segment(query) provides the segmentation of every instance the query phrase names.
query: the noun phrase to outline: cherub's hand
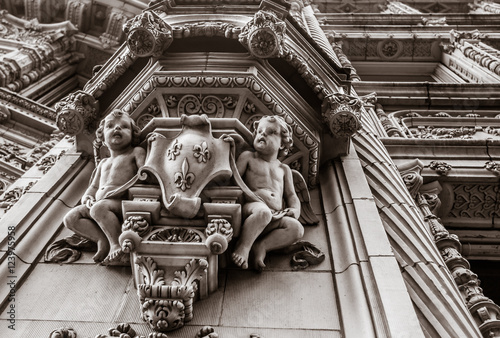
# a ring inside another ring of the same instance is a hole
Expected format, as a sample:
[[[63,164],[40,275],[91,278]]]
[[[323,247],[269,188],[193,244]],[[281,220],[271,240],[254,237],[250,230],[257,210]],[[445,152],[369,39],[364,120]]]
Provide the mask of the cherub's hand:
[[[95,202],[95,198],[93,196],[89,195],[84,195],[86,196],[82,197],[82,204],[84,204],[89,210],[92,207]]]
[[[286,216],[292,217],[296,219],[298,219],[300,216],[300,210],[296,208],[286,208],[284,211],[286,212]]]
[[[230,135],[224,134],[220,136],[220,140],[221,139],[226,142],[230,143],[231,146],[234,146],[235,142],[233,138]]]

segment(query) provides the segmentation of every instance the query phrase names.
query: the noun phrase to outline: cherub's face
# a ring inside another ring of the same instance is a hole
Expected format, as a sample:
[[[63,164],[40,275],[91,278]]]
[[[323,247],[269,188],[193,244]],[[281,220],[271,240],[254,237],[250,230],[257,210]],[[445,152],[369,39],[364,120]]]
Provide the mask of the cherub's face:
[[[111,149],[122,149],[127,147],[131,145],[132,139],[132,129],[131,122],[127,117],[122,117],[108,116],[105,120],[103,131],[104,139],[104,143]]]
[[[278,152],[282,146],[281,129],[280,125],[276,122],[266,120],[262,120],[258,125],[255,135],[254,140],[254,147],[256,151],[262,153],[271,154],[275,152],[278,153]]]

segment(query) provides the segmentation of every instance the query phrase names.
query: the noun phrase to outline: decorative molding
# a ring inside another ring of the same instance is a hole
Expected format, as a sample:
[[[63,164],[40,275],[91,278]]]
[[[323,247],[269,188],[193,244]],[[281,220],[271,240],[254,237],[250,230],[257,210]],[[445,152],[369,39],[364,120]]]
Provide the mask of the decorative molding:
[[[158,57],[162,55],[165,50],[169,47],[173,40],[172,33],[172,27],[164,21],[153,11],[145,11],[127,22],[123,27],[123,31],[127,36],[127,44],[131,52],[138,57]]]
[[[46,174],[55,164],[65,153],[63,149],[58,155],[54,154],[48,155],[43,157],[37,162],[35,166],[40,170],[41,170],[43,174]]]
[[[148,236],[147,240],[150,241],[178,242],[189,243],[200,243],[203,241],[201,235],[195,231],[191,229],[176,227],[170,228],[160,230],[155,232]]]

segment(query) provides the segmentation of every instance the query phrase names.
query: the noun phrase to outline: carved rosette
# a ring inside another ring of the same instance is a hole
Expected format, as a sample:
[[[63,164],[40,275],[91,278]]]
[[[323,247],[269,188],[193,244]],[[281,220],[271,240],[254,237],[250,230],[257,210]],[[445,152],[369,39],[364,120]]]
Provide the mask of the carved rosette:
[[[128,21],[123,27],[123,31],[127,36],[127,44],[131,52],[138,57],[150,57],[148,56],[158,57],[169,47],[173,40],[172,33],[172,27],[160,18],[156,13],[150,11],[146,11],[141,14]]]
[[[217,255],[221,254],[227,250],[228,244],[231,240],[233,235],[233,229],[231,223],[224,219],[214,219],[209,222],[205,231],[207,238],[205,244],[210,249],[211,253]]]
[[[337,137],[352,137],[361,127],[361,113],[362,103],[361,98],[339,93],[337,93],[326,96],[322,105],[322,114],[325,121],[328,125],[332,134]]]
[[[59,101],[55,106],[57,114],[56,123],[58,128],[66,134],[73,136],[85,131],[90,133],[94,129],[97,117],[98,109],[98,101],[91,95],[83,91],[78,91],[71,94]]]
[[[186,322],[190,321],[193,317],[193,303],[197,288],[198,283],[206,272],[209,263],[202,259],[192,259],[185,267],[185,271],[176,271],[174,279],[170,285],[166,285],[163,270],[158,269],[157,265],[151,257],[138,257],[135,262],[138,266],[143,278],[142,279],[143,283],[138,285],[138,293],[141,304],[142,312],[142,317],[155,331],[164,332],[175,330],[183,327]]]
[[[286,29],[286,25],[284,21],[280,20],[273,12],[260,10],[248,24],[244,27],[242,32],[239,36],[239,40],[249,51],[255,57],[264,59],[274,57],[280,57],[283,53],[284,38]]]

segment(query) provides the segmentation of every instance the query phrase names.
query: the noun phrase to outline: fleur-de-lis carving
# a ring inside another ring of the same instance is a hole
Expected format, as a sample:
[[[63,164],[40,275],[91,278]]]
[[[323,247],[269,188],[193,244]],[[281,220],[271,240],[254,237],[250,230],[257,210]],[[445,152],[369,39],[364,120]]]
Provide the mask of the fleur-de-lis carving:
[[[186,158],[184,158],[184,160],[181,166],[181,172],[176,172],[174,176],[175,183],[177,188],[179,188],[183,191],[187,190],[185,189],[190,189],[193,182],[195,178],[195,175],[191,172],[189,172],[189,165]]]
[[[180,153],[181,147],[182,149],[182,144],[177,141],[179,140],[175,139],[173,143],[169,149],[167,149],[167,156],[169,160],[175,160],[176,158]]]
[[[206,162],[210,159],[211,155],[209,149],[208,151],[208,146],[206,141],[204,141],[199,145],[194,145],[193,149],[194,153],[194,157],[198,159],[198,163],[204,162]]]

